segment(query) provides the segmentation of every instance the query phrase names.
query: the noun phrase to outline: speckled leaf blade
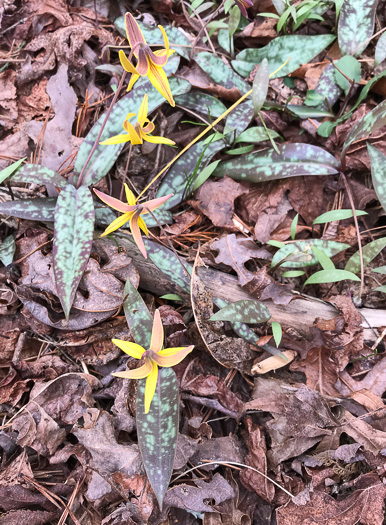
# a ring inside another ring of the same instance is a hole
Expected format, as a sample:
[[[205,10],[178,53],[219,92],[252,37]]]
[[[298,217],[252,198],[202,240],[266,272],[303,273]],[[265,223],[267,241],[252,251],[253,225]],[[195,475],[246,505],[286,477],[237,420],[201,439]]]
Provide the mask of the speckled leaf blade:
[[[61,192],[58,198],[55,210],[55,217],[53,251],[53,264],[57,294],[60,300],[67,322],[69,318],[70,311],[78,285],[85,269],[91,252],[95,217],[93,199],[91,193],[87,187],[82,187],[77,190],[69,183]]]
[[[180,203],[183,199],[185,190],[187,186],[189,177],[191,176],[195,168],[197,162],[202,153],[204,152],[198,173],[209,163],[214,155],[219,151],[224,148],[224,142],[221,140],[206,145],[201,141],[194,145],[174,163],[163,180],[157,192],[157,198],[173,193],[174,195],[166,201],[163,208],[169,210]]]
[[[315,284],[319,284],[339,282],[345,280],[360,281],[360,279],[353,273],[349,271],[337,269],[328,269],[326,270],[322,270],[315,273],[308,278],[304,284],[304,285]]]
[[[228,68],[220,58],[208,52],[201,52],[196,55],[195,60],[202,69],[218,84],[227,89],[237,88],[241,94],[245,94],[251,87],[236,73],[229,67]]]
[[[8,215],[23,219],[46,222],[53,222],[55,215],[56,198],[39,198],[35,199],[30,199],[14,201],[9,201],[0,203],[0,214]]]
[[[123,304],[126,320],[134,339],[136,343],[145,348],[149,348],[150,346],[153,320],[147,307],[138,291],[129,280],[127,280],[124,289],[124,302]]]
[[[13,235],[9,235],[4,239],[0,245],[0,261],[6,266],[12,263],[14,254],[16,249],[15,239]]]
[[[364,117],[354,124],[347,136],[342,149],[341,158],[343,159],[348,149],[353,142],[359,139],[369,135],[382,127],[386,124],[386,100],[384,100],[371,111],[364,116]]]
[[[379,201],[384,210],[386,211],[386,156],[375,147],[368,143],[367,148],[369,154],[371,166],[372,182]]]
[[[254,107],[255,115],[261,109],[266,99],[269,85],[269,66],[268,62],[266,58],[264,58],[257,71],[253,83],[252,100]]]
[[[270,180],[275,180],[294,176],[307,175],[324,175],[337,173],[339,164],[331,154],[321,148],[306,144],[285,144],[278,147],[280,155],[273,149],[266,151],[244,155],[242,163],[237,159],[232,160],[220,163],[213,175],[217,177],[221,177],[227,175],[236,180],[244,180],[255,183]]]
[[[235,144],[240,143],[256,143],[265,141],[270,140],[264,127],[260,126],[258,127],[252,127],[243,132],[238,136],[234,142]],[[275,130],[269,129],[269,133],[272,138],[280,138],[280,136]]]
[[[346,244],[320,239],[312,239],[305,241],[299,241],[287,244],[276,252],[272,260],[271,266],[275,267],[282,261],[286,260],[280,264],[280,267],[289,268],[301,268],[317,264],[318,260],[312,251],[312,245],[320,249],[330,258],[342,251],[348,249],[350,246]]]
[[[144,400],[146,379],[139,380],[136,402],[136,420],[139,446],[147,476],[161,508],[164,496],[169,484],[172,473],[177,444],[179,412],[178,414],[179,396],[178,386],[175,373],[172,368],[160,368],[158,377],[155,394],[152,400],[149,412],[145,415],[144,408]]]
[[[176,50],[174,51],[188,60],[190,59],[191,42],[178,28],[168,25],[162,25],[168,37],[170,48]],[[157,26],[152,26],[143,23],[137,20],[137,22],[147,43],[151,45],[159,44],[160,46],[164,47],[163,37],[161,32]],[[124,16],[118,18],[113,22],[120,34],[126,38]],[[178,46],[173,46],[173,44],[178,44]],[[187,46],[185,47],[178,47],[180,46]]]
[[[148,115],[165,102],[164,98],[151,84],[146,78],[141,78],[136,84],[135,88],[128,93],[116,103],[112,110],[111,114],[101,137],[101,141],[113,136],[124,132],[122,125],[128,113],[133,112],[137,114],[141,103],[145,94],[148,94]],[[105,176],[112,167],[125,144],[118,144],[116,145],[98,145],[88,165],[83,183],[84,186],[95,184]],[[104,121],[106,115],[102,115],[92,128],[80,146],[75,163],[75,173],[79,174],[93,146],[99,132],[100,128]],[[176,95],[188,92],[191,87],[190,83],[183,79],[170,78],[170,87],[173,95]],[[178,56],[171,56],[165,68],[165,72],[169,75],[173,73],[177,70],[180,60]]]
[[[271,77],[272,79],[286,76],[299,68],[301,64],[305,64],[309,62],[333,42],[336,36],[331,35],[318,35],[314,36],[306,35],[289,35],[275,38],[266,46],[260,49],[248,48],[240,52],[232,62],[233,69],[243,77],[247,77],[251,72],[256,64],[261,64],[264,58],[268,59],[270,73],[276,71],[287,59],[291,60],[279,71]]]
[[[68,182],[64,178],[60,176],[57,172],[49,168],[34,164],[27,164],[22,166],[12,178],[13,182],[35,183],[41,185],[52,184],[60,188],[64,188]]]
[[[239,322],[251,324],[256,324],[263,323],[269,320],[271,316],[267,307],[263,304],[257,301],[247,300],[241,300],[229,304],[210,317],[210,321],[224,321]]]
[[[177,106],[181,106],[188,109],[206,116],[211,115],[209,116],[213,119],[220,117],[227,109],[225,105],[218,99],[210,95],[192,89],[189,93],[184,94],[173,97]]]
[[[375,51],[375,61],[374,65],[376,66],[384,60],[386,59],[386,32],[384,32],[380,37],[377,43]]]
[[[365,266],[371,262],[386,246],[386,237],[383,237],[369,243],[366,246],[362,247],[363,265]],[[345,270],[355,273],[355,274],[360,272],[360,255],[358,250],[348,261],[345,266]]]
[[[375,14],[378,0],[345,0],[340,13],[338,25],[338,40],[340,49],[343,55],[351,55],[358,56],[362,53],[369,43],[367,40],[372,36],[374,28]]]
[[[251,99],[247,99],[233,110],[227,117],[226,122],[226,129],[235,130],[235,135],[236,137],[246,129],[254,116],[254,112],[253,103]]]
[[[338,85],[336,81],[335,74],[335,69],[332,63],[327,65],[319,79],[318,83],[315,89],[316,93],[322,96],[325,100],[322,104],[322,107],[327,110],[329,107],[333,107],[336,102],[342,94],[342,90]]]

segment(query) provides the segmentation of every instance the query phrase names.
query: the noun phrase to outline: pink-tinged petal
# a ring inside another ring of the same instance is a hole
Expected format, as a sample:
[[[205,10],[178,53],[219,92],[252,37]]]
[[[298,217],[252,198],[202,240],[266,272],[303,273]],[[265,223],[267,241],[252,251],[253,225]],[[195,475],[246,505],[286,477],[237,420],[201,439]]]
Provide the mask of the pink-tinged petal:
[[[138,24],[134,18],[130,13],[125,13],[125,24],[127,39],[131,47],[134,48],[138,43],[142,43],[147,44]],[[137,49],[134,49],[134,54],[136,57]]]
[[[149,236],[149,234],[146,223],[145,222],[140,215],[138,218],[138,222],[139,228],[143,231],[146,236]]]
[[[153,63],[150,63],[150,69],[149,67],[148,77],[150,81],[153,85],[160,93],[170,104],[171,106],[175,107],[175,102],[172,96],[168,79],[164,70],[160,67],[155,66]]]
[[[132,213],[133,212],[129,213],[126,213],[114,220],[106,229],[101,235],[102,237],[108,235],[121,227],[127,222],[130,220]]]
[[[121,134],[109,138],[99,143],[101,145],[112,145],[124,143],[130,141],[130,137],[126,134]]]
[[[145,396],[144,403],[145,413],[148,413],[150,408],[151,402],[153,398],[155,393],[158,376],[158,368],[157,364],[153,361],[151,361],[152,369],[151,373],[147,377],[145,389]]]
[[[145,349],[139,345],[135,343],[116,339],[112,339],[113,344],[114,344],[124,352],[130,356],[136,359],[141,359],[143,354],[145,351]]]
[[[141,133],[142,139],[150,143],[159,144],[172,145],[170,146],[175,145],[175,142],[171,140],[164,137],[156,136],[152,136],[145,133]]]
[[[148,213],[148,210],[153,211],[159,207],[171,197],[175,194],[169,194],[169,195],[150,200],[146,202],[139,204],[143,209],[142,213],[140,214],[144,214]]]
[[[162,67],[166,65],[168,58],[168,56],[166,50],[165,50],[164,54],[160,55],[155,54],[150,48],[146,48],[146,55],[148,60],[158,67]]]
[[[143,242],[140,230],[138,223],[138,218],[140,214],[138,212],[134,214],[130,220],[130,229],[133,236],[134,241],[136,244],[138,248],[144,257],[145,258],[147,258],[147,255],[144,243]]]
[[[133,370],[127,370],[123,372],[117,372],[112,374],[113,376],[122,378],[135,379],[142,379],[149,376],[152,372],[153,366],[149,359],[145,359],[145,364],[138,368]]]
[[[114,209],[123,213],[127,213],[136,210],[136,206],[126,204],[121,201],[106,194],[94,188],[94,191],[97,196],[106,204]]]
[[[147,118],[148,106],[148,96],[146,93],[144,96],[138,112],[138,122],[142,128]]]
[[[126,120],[123,124],[123,126],[125,130],[128,134],[130,138],[130,142],[134,145],[142,144],[143,142],[142,137],[139,136],[136,130],[132,124]]]
[[[134,66],[128,59],[125,54],[123,50],[120,50],[119,53],[119,57],[122,67],[128,72],[136,75],[140,75],[139,74],[137,70]]]
[[[172,354],[163,355],[160,353],[153,356],[153,360],[160,366],[167,367],[171,367],[176,365],[179,363],[193,350],[194,346],[193,345],[185,348],[167,349],[165,350],[178,350]]]
[[[146,76],[148,74],[149,68],[149,61],[148,59],[146,50],[140,47],[138,51],[138,61],[136,67],[137,72],[142,76]]]
[[[144,127],[141,128],[143,133],[148,134],[148,133],[152,133],[153,130],[154,132],[155,127],[154,123],[147,120],[144,124],[147,124],[142,126]]]
[[[129,92],[140,77],[140,75],[136,74],[132,74],[132,77],[131,75],[130,80],[127,88],[127,92]]]
[[[164,332],[160,314],[158,308],[155,312],[153,323],[151,339],[150,348],[153,352],[158,353],[162,349],[164,338]]]
[[[136,200],[135,196],[126,183],[124,184],[125,190],[126,198],[129,205],[131,206],[135,206],[136,204]]]

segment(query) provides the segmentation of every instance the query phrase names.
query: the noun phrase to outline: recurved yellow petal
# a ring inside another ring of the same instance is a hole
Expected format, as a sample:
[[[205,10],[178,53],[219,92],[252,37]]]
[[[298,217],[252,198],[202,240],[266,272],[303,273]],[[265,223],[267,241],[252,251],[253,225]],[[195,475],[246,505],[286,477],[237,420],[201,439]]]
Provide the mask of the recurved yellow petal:
[[[139,74],[137,70],[134,66],[128,59],[126,55],[123,50],[119,50],[119,57],[122,67],[128,72],[136,75],[140,75]]]
[[[160,144],[173,145],[175,144],[175,142],[171,140],[164,137],[156,136],[152,136],[145,133],[141,129],[141,133],[142,139],[150,143]]]
[[[166,33],[164,29],[160,24],[158,27],[161,31],[163,35],[165,46],[167,56],[169,56],[169,41]]]
[[[131,90],[134,85],[139,78],[141,76],[138,74],[132,74],[127,88],[127,92]]]
[[[134,241],[137,245],[137,246],[144,257],[147,258],[147,255],[144,243],[143,242],[138,222],[139,213],[135,212],[137,213],[134,213],[130,220],[130,229],[133,236]]]
[[[99,143],[101,145],[112,145],[124,143],[129,141],[130,139],[130,137],[126,134],[121,134],[114,136]]]
[[[145,392],[145,398],[144,403],[145,413],[148,413],[150,408],[151,402],[154,396],[157,381],[158,377],[158,368],[157,364],[153,361],[151,361],[152,370],[148,376],[146,381]]]
[[[149,236],[149,234],[146,223],[145,222],[140,215],[138,218],[138,222],[139,228],[143,231],[146,236]]]
[[[145,364],[138,368],[133,370],[127,370],[123,372],[118,372],[111,374],[116,377],[134,379],[141,379],[147,377],[151,374],[153,368],[153,364],[147,359],[145,359]]]
[[[136,359],[141,359],[143,354],[145,351],[145,349],[139,345],[133,342],[123,341],[124,340],[113,339],[112,342],[128,355]]]
[[[123,226],[126,222],[130,220],[130,219],[133,214],[133,212],[129,212],[131,213],[125,213],[121,216],[114,220],[106,229],[102,234],[101,236],[105,236],[109,234]]]
[[[149,65],[148,77],[150,81],[153,85],[160,93],[174,108],[175,102],[172,96],[169,83],[166,74],[162,68],[155,66],[152,62]]]
[[[135,196],[126,183],[124,185],[125,189],[126,197],[128,204],[132,206],[136,205],[136,200]]]
[[[162,351],[156,355],[153,356],[154,361],[160,366],[167,367],[171,367],[176,365],[179,363],[193,350],[194,346],[188,346],[190,347],[182,348],[170,349],[166,349],[168,352],[172,350],[178,350],[175,352],[162,355]]]
[[[140,137],[132,124],[126,120],[123,124],[124,129],[127,131],[129,138],[130,142],[134,145],[141,144],[143,143],[142,137]]]
[[[145,94],[142,101],[138,114],[138,122],[142,128],[147,118],[148,106],[148,96],[149,95]]]
[[[151,339],[150,348],[153,352],[157,353],[161,350],[163,345],[164,335],[163,327],[159,310],[157,309],[155,312],[153,323]]]

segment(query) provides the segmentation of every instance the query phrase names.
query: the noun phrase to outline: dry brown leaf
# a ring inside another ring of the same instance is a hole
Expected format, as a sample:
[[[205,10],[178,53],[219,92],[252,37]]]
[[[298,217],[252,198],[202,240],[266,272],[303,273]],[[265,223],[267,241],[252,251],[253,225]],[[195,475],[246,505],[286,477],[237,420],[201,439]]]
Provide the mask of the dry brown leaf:
[[[345,416],[346,424],[342,425],[339,430],[347,434],[357,442],[363,446],[366,451],[370,452],[375,456],[381,451],[386,450],[386,433],[376,429],[358,417],[357,418],[347,411],[345,411]]]
[[[297,354],[295,351],[289,350],[285,350],[281,353],[288,359],[286,360],[279,356],[272,356],[256,363],[252,368],[251,373],[254,374],[265,374],[271,371],[273,371],[283,367],[287,365],[296,358]]]
[[[383,358],[369,371],[363,379],[359,380],[353,379],[345,369],[340,375],[343,380],[342,384],[339,385],[339,391],[341,395],[350,395],[351,392],[356,392],[365,389],[380,397],[382,397],[386,389],[386,358]]]
[[[51,523],[59,518],[57,512],[47,512],[39,510],[28,510],[24,509],[22,510],[11,511],[4,515],[0,516],[0,525],[43,525]]]
[[[5,129],[11,129],[14,127],[18,114],[16,98],[16,87],[15,83],[16,73],[12,69],[7,69],[0,74],[0,120],[1,126]]]

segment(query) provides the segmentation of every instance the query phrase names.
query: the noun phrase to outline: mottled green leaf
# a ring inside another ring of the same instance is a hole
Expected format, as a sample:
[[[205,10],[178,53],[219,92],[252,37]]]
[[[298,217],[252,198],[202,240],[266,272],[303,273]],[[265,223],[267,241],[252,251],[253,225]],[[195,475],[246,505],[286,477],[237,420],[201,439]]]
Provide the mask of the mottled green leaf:
[[[301,64],[305,64],[309,62],[333,42],[336,36],[331,35],[318,35],[314,36],[306,35],[290,35],[275,38],[266,46],[260,49],[248,48],[240,52],[232,62],[235,71],[243,77],[247,77],[251,72],[256,64],[261,64],[264,58],[268,59],[270,73],[272,73],[285,63],[287,59],[290,59],[286,65],[270,78],[284,77],[299,68]]]
[[[234,6],[231,10],[228,22],[228,32],[230,39],[234,34],[238,28],[240,21],[241,17],[241,13],[238,7]]]
[[[123,302],[124,311],[127,323],[135,342],[146,349],[150,348],[153,320],[148,309],[141,296],[137,290],[128,279],[125,284]],[[142,404],[144,398],[142,395]]]
[[[95,217],[93,200],[90,190],[84,186],[76,190],[74,186],[68,184],[61,192],[57,200],[55,211],[55,217],[53,251],[53,264],[57,294],[60,300],[67,322],[69,318],[70,311],[78,285],[85,269],[91,252]]]
[[[375,61],[374,65],[375,67],[385,60],[386,58],[386,32],[384,32],[380,37],[377,43],[375,51]]]
[[[364,267],[371,262],[386,246],[386,237],[383,237],[371,242],[362,248],[363,262]],[[355,273],[360,273],[360,254],[358,250],[348,261],[345,267],[345,270]]]
[[[173,301],[179,302],[183,302],[183,299],[177,294],[165,294],[167,295],[160,296],[160,299],[168,300]]]
[[[217,39],[219,46],[232,56],[234,55],[234,40],[229,38],[229,34],[227,29],[219,29],[217,36]]]
[[[282,328],[280,323],[275,321],[274,320],[271,324],[272,331],[275,342],[277,347],[279,346],[282,338]]]
[[[336,69],[332,64],[327,65],[319,79],[318,83],[315,89],[316,93],[323,97],[326,102],[323,102],[321,106],[325,109],[332,108],[342,94],[342,90],[341,89],[336,82],[335,73]]]
[[[201,52],[196,55],[195,60],[198,64],[205,72],[208,75],[219,85],[227,89],[237,88],[241,94],[245,94],[250,88],[248,84],[236,73],[230,67],[225,65],[223,61],[218,57],[208,52]]]
[[[170,48],[174,49],[179,54],[188,60],[190,59],[190,54],[192,45],[189,39],[176,27],[168,25],[162,25],[168,37]],[[138,20],[136,21],[140,27],[146,42],[151,45],[159,44],[162,47],[164,47],[163,37],[161,32],[157,26],[151,26],[143,23]],[[113,22],[120,34],[126,38],[124,16],[120,16]],[[178,44],[174,46],[173,44]]]
[[[46,222],[53,222],[55,215],[56,198],[38,198],[36,199],[30,199],[14,201],[9,201],[0,203],[0,214],[12,216],[19,218],[30,220]]]
[[[64,178],[60,176],[57,172],[49,168],[34,164],[27,164],[22,166],[12,178],[12,181],[15,182],[34,183],[42,185],[52,184],[60,188],[64,188],[68,182]]]
[[[377,268],[372,269],[372,271],[377,273],[384,274],[386,275],[386,266],[382,266]]]
[[[200,171],[197,177],[194,182],[193,186],[192,191],[196,191],[210,176],[216,168],[220,161],[221,160],[217,160],[207,165],[204,169]]]
[[[20,166],[26,158],[26,157],[23,158],[13,163],[2,170],[0,172],[0,183],[4,182],[7,178],[8,178],[16,171],[17,171]]]
[[[324,137],[328,137],[335,127],[349,118],[367,96],[373,86],[382,78],[386,76],[386,69],[378,75],[367,82],[366,86],[364,86],[357,100],[350,110],[346,112],[343,116],[335,120],[335,122],[325,122],[319,126],[318,130],[318,134]]]
[[[199,170],[202,170],[211,160],[214,155],[219,151],[224,148],[224,141],[213,142],[206,146],[202,141],[194,145],[174,163],[163,180],[157,193],[157,198],[173,193],[173,197],[169,198],[163,206],[166,209],[170,209],[177,205],[182,201],[188,185],[189,179],[192,175],[197,163],[197,162],[202,153],[203,155]]]
[[[181,106],[195,112],[209,116],[213,119],[220,117],[227,109],[225,105],[218,99],[210,95],[194,90],[193,90],[188,93],[174,97],[177,106]]]
[[[274,267],[281,263],[280,266],[286,268],[301,268],[313,265],[319,263],[312,251],[312,246],[315,246],[324,252],[328,257],[332,257],[340,252],[349,248],[349,245],[332,241],[317,239],[311,239],[287,244],[276,252],[272,260],[271,266]]]
[[[338,40],[340,49],[343,55],[350,55],[359,56],[369,44],[369,40],[373,33],[376,9],[379,0],[345,0],[340,13],[338,25]]]
[[[229,304],[210,317],[210,321],[225,321],[238,322],[252,324],[256,324],[263,323],[269,320],[271,316],[269,310],[264,304],[257,301],[247,300],[241,300]]]
[[[306,144],[294,144],[285,144],[278,147],[280,155],[273,149],[257,153],[252,153],[243,157],[243,163],[238,159],[222,162],[214,172],[214,176],[219,177],[227,175],[236,180],[245,180],[253,183],[304,175],[324,175],[337,173],[339,165],[335,158],[329,153],[321,148]]]
[[[179,414],[178,410],[179,404],[179,393],[176,375],[172,368],[159,368],[158,377],[155,394],[151,403],[149,412],[145,415],[144,408],[144,399],[146,379],[139,380],[136,402],[136,417],[138,441],[144,465],[149,481],[156,496],[161,509],[164,496],[170,482],[177,444]]]
[[[260,126],[261,127],[252,127],[243,132],[238,136],[234,142],[234,144],[241,143],[256,143],[265,141],[269,140],[269,138],[264,127]],[[280,138],[280,135],[276,131],[269,129],[269,132],[272,138]]]
[[[372,182],[379,201],[384,210],[386,211],[386,156],[375,147],[368,143],[367,148],[369,154],[371,166]]]
[[[165,98],[151,85],[150,81],[145,78],[140,78],[136,84],[134,89],[129,92],[114,105],[108,121],[101,137],[101,141],[123,132],[122,124],[129,112],[133,112],[137,114],[141,103],[145,94],[148,94],[148,115],[165,102]],[[123,148],[125,144],[118,144],[116,145],[98,145],[87,167],[85,177],[83,181],[84,186],[95,184],[105,176],[112,167]],[[105,119],[105,115],[102,115],[92,128],[80,146],[75,163],[75,170],[76,174],[80,173],[84,165],[98,135],[101,126]],[[170,85],[173,95],[183,94],[189,91],[191,87],[190,83],[183,79],[171,78]],[[176,56],[172,56],[169,60],[164,69],[168,76],[177,70],[180,58]],[[73,177],[76,183],[77,176]]]
[[[286,5],[284,0],[272,0],[272,3],[276,10],[279,15],[282,15],[286,9]]]
[[[261,63],[256,73],[253,81],[252,94],[252,99],[255,115],[260,111],[266,99],[268,91],[269,83],[269,64],[266,58],[264,58]]]
[[[321,105],[324,101],[324,97],[321,95],[315,90],[308,90],[307,92],[305,101],[305,105],[311,107],[315,107]]]
[[[374,289],[374,291],[383,292],[381,293],[386,293],[386,285],[381,285],[383,286],[380,286]]]
[[[225,152],[228,155],[243,155],[251,152],[254,148],[254,146],[252,145],[247,145],[249,146],[244,146],[237,148],[232,149]]]
[[[285,108],[290,114],[294,114],[297,117],[301,119],[315,118],[315,119],[327,117],[332,117],[335,115],[331,111],[326,109],[309,107],[300,105],[288,104]],[[272,106],[274,104],[269,104]]]
[[[225,130],[230,131],[234,129],[236,137],[241,133],[248,127],[252,120],[254,116],[254,111],[253,104],[251,99],[247,99],[233,110],[227,117],[226,122]]]
[[[351,209],[338,209],[336,210],[332,210],[321,215],[316,218],[313,222],[313,224],[323,224],[329,222],[338,221],[348,219],[353,217],[353,213]],[[355,210],[357,216],[367,215],[367,212],[362,211],[358,210]]]
[[[4,239],[0,245],[0,261],[6,266],[12,263],[14,254],[16,249],[15,239],[13,235],[9,235]]]
[[[327,270],[322,270],[317,272],[308,278],[304,285],[313,284],[318,284],[338,282],[344,280],[361,281],[355,274],[345,270],[333,269],[329,269]]]
[[[343,159],[348,149],[354,141],[369,135],[382,127],[386,124],[386,100],[384,100],[371,111],[354,124],[347,136],[342,149],[341,158]]]
[[[361,66],[359,62],[353,57],[349,55],[346,55],[339,60],[336,64],[337,69],[335,69],[334,76],[335,74],[335,79],[338,85],[344,92],[347,95],[350,90],[352,85],[348,79],[357,83],[361,80]]]

